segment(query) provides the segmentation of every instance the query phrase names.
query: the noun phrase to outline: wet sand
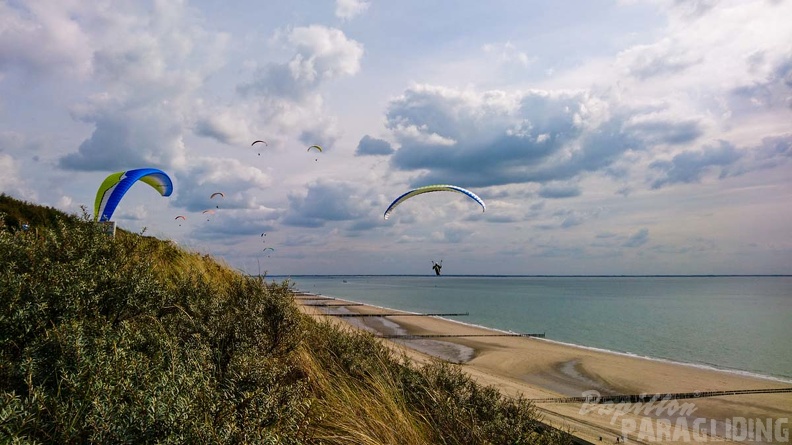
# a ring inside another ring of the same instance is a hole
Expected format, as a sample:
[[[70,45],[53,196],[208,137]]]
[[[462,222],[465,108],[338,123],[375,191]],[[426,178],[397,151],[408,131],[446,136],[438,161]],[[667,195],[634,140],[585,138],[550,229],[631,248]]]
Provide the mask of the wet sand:
[[[505,394],[532,399],[579,397],[595,392],[602,395],[677,393],[782,388],[792,388],[792,383],[723,371],[584,348],[536,338],[516,337],[456,337],[409,340],[382,340],[419,363],[440,359],[456,363],[481,383],[497,387]],[[616,436],[626,436],[630,443],[680,443],[703,442],[736,443],[791,443],[792,392],[773,394],[748,394],[674,400],[649,404],[612,404],[535,402],[546,422],[554,426],[572,430],[576,436],[595,443],[616,443]],[[376,334],[430,334],[473,335],[503,333],[435,317],[330,317]],[[303,307],[305,313],[366,313],[399,312],[365,305],[339,308]],[[739,428],[727,431],[729,423]],[[332,304],[343,304],[343,300],[332,300]]]

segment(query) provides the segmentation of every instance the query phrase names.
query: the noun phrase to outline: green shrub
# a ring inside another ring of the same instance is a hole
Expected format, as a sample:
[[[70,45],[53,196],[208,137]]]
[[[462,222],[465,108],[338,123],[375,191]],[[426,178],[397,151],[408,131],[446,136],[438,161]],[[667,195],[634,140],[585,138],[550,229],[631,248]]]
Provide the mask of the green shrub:
[[[168,242],[120,231],[115,238],[108,237],[84,214],[82,220],[48,209],[36,208],[0,195],[1,210],[14,212],[14,220],[0,214],[0,219],[0,300],[0,443],[152,443],[373,444],[568,443],[567,435],[542,429],[532,404],[504,397],[494,389],[477,385],[457,367],[440,363],[420,367],[394,355],[378,338],[303,316],[293,301],[288,282],[267,284],[263,279],[244,276],[204,255],[187,252]],[[34,223],[28,230],[18,230],[19,215]]]
[[[299,345],[303,318],[292,303],[286,284],[271,291],[262,281],[227,272],[213,281],[200,256],[179,252],[166,243],[126,234],[114,240],[102,234],[93,223],[61,224],[28,231],[0,230],[0,420],[0,441],[17,440],[46,443],[127,442],[298,443],[306,420],[307,385],[295,376],[294,349]],[[179,260],[194,266],[167,280],[160,267],[163,262]]]

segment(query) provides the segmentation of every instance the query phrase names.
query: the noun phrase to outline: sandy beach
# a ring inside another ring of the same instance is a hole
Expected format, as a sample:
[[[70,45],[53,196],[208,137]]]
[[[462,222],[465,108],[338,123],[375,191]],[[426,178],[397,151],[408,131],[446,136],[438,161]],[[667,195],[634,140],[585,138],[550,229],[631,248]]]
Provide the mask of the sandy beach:
[[[645,394],[658,394],[792,388],[792,383],[713,369],[613,353],[554,342],[550,339],[521,337],[487,336],[382,340],[417,362],[440,359],[457,363],[479,382],[499,388],[503,393],[535,400],[545,422],[554,426],[571,430],[575,436],[593,443],[613,443],[626,441],[630,443],[680,443],[703,442],[736,443],[790,443],[790,419],[792,415],[792,392],[742,394],[629,403],[549,402],[538,399]],[[364,305],[331,307],[306,306],[312,304],[342,305],[349,302],[338,300],[308,300],[296,294],[305,312],[380,335],[487,335],[504,333],[436,317],[399,316],[377,317],[326,317],[326,313],[399,313],[393,310]]]

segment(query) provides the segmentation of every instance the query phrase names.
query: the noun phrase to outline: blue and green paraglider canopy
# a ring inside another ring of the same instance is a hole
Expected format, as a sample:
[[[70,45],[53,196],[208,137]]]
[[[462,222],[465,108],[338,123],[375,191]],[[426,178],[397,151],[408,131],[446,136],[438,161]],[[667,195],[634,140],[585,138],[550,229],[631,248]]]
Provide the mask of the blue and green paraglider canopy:
[[[472,192],[464,188],[453,185],[442,184],[440,185],[432,185],[420,187],[410,190],[400,196],[393,201],[385,211],[383,217],[387,220],[395,208],[404,201],[418,195],[431,192],[447,191],[460,193],[470,198],[476,202],[481,206],[483,212],[486,210],[486,205],[482,199]]]
[[[155,168],[140,168],[114,173],[108,176],[103,182],[99,188],[96,195],[94,210],[94,219],[101,221],[109,221],[113,213],[120,201],[131,186],[139,180],[149,185],[154,188],[164,197],[170,196],[173,191],[173,185],[169,176],[164,172]]]

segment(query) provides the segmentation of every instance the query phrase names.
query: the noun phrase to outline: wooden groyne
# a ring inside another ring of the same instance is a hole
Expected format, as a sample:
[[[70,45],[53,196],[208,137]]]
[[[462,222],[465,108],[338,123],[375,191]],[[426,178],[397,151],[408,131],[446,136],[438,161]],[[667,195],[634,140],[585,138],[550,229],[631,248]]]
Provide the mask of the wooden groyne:
[[[363,313],[355,313],[333,314],[318,314],[318,315],[338,317],[375,317],[398,316],[418,316],[422,317],[433,316],[467,316],[470,314],[466,312],[464,313],[371,313],[367,314]]]
[[[738,390],[710,391],[700,391],[680,393],[664,393],[632,395],[608,395],[596,397],[575,397],[557,398],[529,399],[535,403],[587,403],[591,404],[618,403],[646,403],[667,400],[690,399],[706,397],[713,397],[733,395],[787,393],[792,393],[792,387],[790,388],[756,389]]]
[[[480,337],[529,337],[544,338],[546,334],[542,333],[531,334],[525,333],[504,333],[502,334],[391,334],[393,335],[388,334],[378,335],[377,338],[390,339],[413,339],[436,338],[457,338]]]
[[[295,296],[294,299],[303,301],[312,300],[335,300],[335,298],[333,297],[312,296]]]

